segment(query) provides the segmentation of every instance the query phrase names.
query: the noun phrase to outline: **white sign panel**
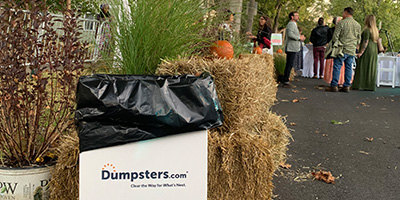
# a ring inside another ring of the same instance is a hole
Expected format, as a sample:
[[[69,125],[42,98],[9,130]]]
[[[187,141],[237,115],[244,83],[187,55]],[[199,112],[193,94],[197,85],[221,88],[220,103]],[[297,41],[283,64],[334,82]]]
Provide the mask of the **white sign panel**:
[[[271,44],[274,45],[282,45],[282,34],[278,34],[274,33],[272,34],[271,35]]]
[[[82,152],[80,155],[80,200],[92,200],[111,199],[126,200],[136,199],[145,200],[149,199],[178,200],[207,200],[207,131],[204,130],[148,140],[117,146]]]

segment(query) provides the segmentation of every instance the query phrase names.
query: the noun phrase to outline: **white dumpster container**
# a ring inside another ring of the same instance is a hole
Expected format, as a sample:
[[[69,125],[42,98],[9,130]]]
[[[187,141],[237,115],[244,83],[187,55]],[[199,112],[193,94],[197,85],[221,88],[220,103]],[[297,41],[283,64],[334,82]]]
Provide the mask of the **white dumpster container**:
[[[148,140],[121,145],[82,152],[80,155],[80,200],[91,200],[112,199],[125,200],[138,199],[143,200],[152,199],[175,200],[207,200],[207,130],[193,132],[180,134]]]

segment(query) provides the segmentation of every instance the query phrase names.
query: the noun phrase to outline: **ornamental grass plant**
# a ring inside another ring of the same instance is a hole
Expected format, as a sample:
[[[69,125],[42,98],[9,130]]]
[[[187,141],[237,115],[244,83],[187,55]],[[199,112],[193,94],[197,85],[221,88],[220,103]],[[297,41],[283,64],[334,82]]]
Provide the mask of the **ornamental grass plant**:
[[[173,59],[182,56],[198,54],[202,48],[209,46],[216,38],[204,33],[211,26],[218,26],[211,23],[216,22],[217,24],[218,20],[210,20],[211,17],[207,14],[208,9],[204,7],[204,1],[200,0],[193,0],[189,1],[185,0],[129,0],[125,1],[121,0],[110,0],[112,20],[112,32],[115,42],[114,53],[112,56],[116,58],[113,63],[114,69],[114,73],[131,74],[154,74],[155,71],[162,59]]]
[[[66,11],[62,21],[63,27],[57,30],[53,28],[55,20],[48,13],[43,1],[30,1],[30,11],[24,11],[12,1],[6,0],[0,10],[0,144],[0,162],[1,166],[18,167],[44,165],[54,161],[52,150],[57,144],[59,137],[73,128],[73,113],[75,105],[75,92],[77,79],[83,67],[84,57],[86,49],[85,45],[79,42],[79,34],[78,17],[73,11]]]
[[[274,58],[274,64],[276,71],[276,75],[284,75],[284,72],[286,64],[286,54],[282,53],[274,53],[273,60]]]

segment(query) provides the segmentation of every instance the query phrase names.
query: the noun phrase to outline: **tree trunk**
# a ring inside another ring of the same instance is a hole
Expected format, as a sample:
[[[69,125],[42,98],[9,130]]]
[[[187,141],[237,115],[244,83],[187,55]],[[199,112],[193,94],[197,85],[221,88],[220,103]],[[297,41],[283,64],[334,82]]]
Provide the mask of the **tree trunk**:
[[[245,31],[247,32],[251,32],[252,31],[253,23],[255,8],[256,3],[255,0],[249,0],[248,9],[247,23]]]
[[[233,29],[238,32],[240,32],[241,19],[242,7],[243,0],[214,0],[215,3],[221,8],[220,11],[223,11],[227,9],[231,10],[234,14],[235,14],[234,19]]]
[[[278,20],[279,20],[281,10],[282,6],[281,0],[277,0],[276,7],[275,5],[276,14],[274,18],[273,27],[272,31],[275,33],[278,32],[278,28],[279,24]]]
[[[241,19],[242,7],[243,0],[233,0],[229,1],[229,7],[234,14],[235,12],[234,21],[234,25],[233,27],[235,31],[240,32],[241,23]]]

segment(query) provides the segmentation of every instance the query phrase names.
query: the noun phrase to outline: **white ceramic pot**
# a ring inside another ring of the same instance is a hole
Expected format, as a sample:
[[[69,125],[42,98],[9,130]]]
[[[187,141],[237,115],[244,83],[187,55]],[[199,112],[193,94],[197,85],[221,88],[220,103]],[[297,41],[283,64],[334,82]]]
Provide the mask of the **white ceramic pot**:
[[[32,200],[36,199],[43,200],[48,200],[49,198],[48,186],[50,179],[51,175],[50,173],[51,167],[37,167],[33,168],[0,168],[0,199],[15,200]]]

